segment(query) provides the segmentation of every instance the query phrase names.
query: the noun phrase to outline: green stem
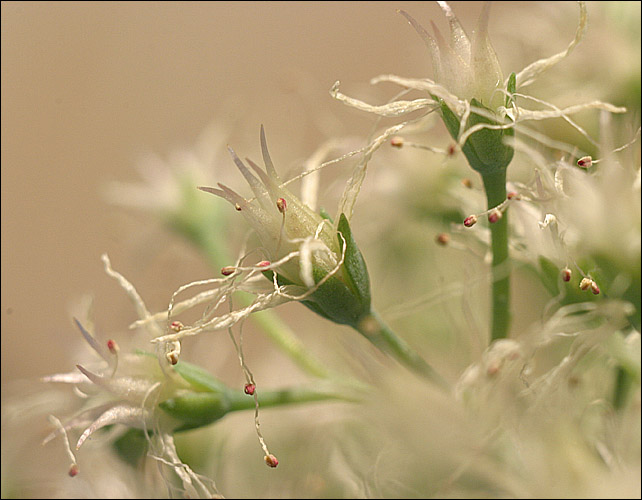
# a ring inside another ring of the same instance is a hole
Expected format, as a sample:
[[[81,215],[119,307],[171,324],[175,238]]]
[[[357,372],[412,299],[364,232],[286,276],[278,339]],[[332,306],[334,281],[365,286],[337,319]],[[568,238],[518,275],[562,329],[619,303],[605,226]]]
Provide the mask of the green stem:
[[[508,246],[508,234],[507,211],[497,222],[490,224],[491,238],[491,245],[493,257],[492,264],[492,312],[491,341],[508,337],[510,325],[510,266]],[[506,200],[506,169],[500,169],[492,173],[482,175],[485,190],[489,209],[499,205]]]
[[[354,328],[381,350],[395,357],[398,361],[409,369],[435,383],[441,388],[449,391],[450,385],[415,351],[401,338],[396,335],[383,321],[379,315],[373,311],[359,322]]]
[[[613,399],[612,403],[614,408],[617,410],[621,410],[626,404],[628,393],[633,382],[633,379],[628,371],[622,366],[617,366],[616,372],[615,383],[613,393]]]
[[[332,400],[355,402],[360,400],[356,397],[334,391],[311,387],[307,388],[303,387],[278,390],[269,390],[263,391],[257,390],[257,395],[260,407],[266,408],[294,404]],[[237,393],[233,393],[229,399],[230,406],[228,411],[238,411],[256,408],[254,398],[245,394]]]

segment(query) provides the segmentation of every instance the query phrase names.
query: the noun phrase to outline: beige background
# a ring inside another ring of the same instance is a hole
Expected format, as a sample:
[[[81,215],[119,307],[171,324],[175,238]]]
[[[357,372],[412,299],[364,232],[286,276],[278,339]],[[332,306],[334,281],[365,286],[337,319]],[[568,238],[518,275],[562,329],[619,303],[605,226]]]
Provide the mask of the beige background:
[[[103,273],[100,255],[107,251],[115,267],[136,284],[151,309],[165,308],[168,296],[179,285],[208,274],[207,266],[187,246],[148,227],[150,219],[106,204],[101,193],[106,182],[139,180],[134,168],[143,153],[152,151],[164,157],[176,148],[188,148],[211,121],[231,124],[233,143],[258,151],[258,127],[263,122],[270,132],[272,155],[289,161],[309,155],[327,134],[366,133],[373,119],[332,100],[327,92],[336,79],[347,93],[376,101],[391,97],[391,88],[370,89],[368,79],[384,72],[417,77],[432,75],[428,54],[419,37],[394,10],[404,7],[426,26],[432,17],[445,30],[447,25],[436,4],[425,2],[160,2],[156,3],[118,2],[2,2],[2,382],[70,369],[69,347],[79,344],[79,336],[70,319],[72,307],[84,293],[92,292],[96,299],[96,322],[106,333],[121,328],[134,317],[125,297]],[[563,49],[573,35],[578,17],[575,3],[496,2],[490,28],[491,35],[502,35],[505,43],[495,46],[504,68],[519,68],[535,59]],[[481,9],[481,2],[453,2],[453,6],[465,26],[472,27]],[[598,54],[602,44],[599,17],[583,43]],[[544,41],[552,47],[529,58],[529,42]],[[540,33],[529,30],[546,21],[551,32]]]
[[[100,189],[110,180],[139,180],[134,168],[142,153],[151,151],[165,157],[175,148],[189,147],[211,120],[233,123],[238,142],[251,143],[256,150],[260,122],[271,132],[273,155],[290,159],[310,153],[324,136],[314,119],[323,108],[336,115],[336,133],[365,131],[372,119],[331,100],[327,90],[339,78],[346,89],[359,89],[378,73],[427,74],[431,69],[422,42],[394,10],[402,6],[415,12],[439,14],[436,5],[408,2],[278,2],[150,3],[2,2],[2,381],[71,369],[68,347],[81,342],[70,318],[72,305],[87,291],[95,295],[97,323],[103,331],[120,330],[133,315],[122,293],[103,273],[100,255],[107,251],[115,267],[136,284],[151,309],[164,307],[169,293],[180,284],[203,276],[207,266],[178,242],[151,239],[157,250],[141,267],[141,246],[148,242],[138,216],[106,204]]]

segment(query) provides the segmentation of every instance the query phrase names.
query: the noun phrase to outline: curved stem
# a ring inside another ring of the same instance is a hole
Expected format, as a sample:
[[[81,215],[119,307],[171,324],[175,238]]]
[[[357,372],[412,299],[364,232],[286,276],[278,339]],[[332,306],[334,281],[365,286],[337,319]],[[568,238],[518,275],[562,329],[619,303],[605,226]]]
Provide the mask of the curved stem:
[[[493,257],[492,264],[492,308],[491,341],[507,337],[510,326],[510,266],[508,246],[508,233],[507,212],[504,212],[503,217],[496,222],[490,225],[491,237],[491,245]],[[485,190],[489,209],[499,205],[506,200],[506,169],[501,169],[493,173],[482,175]]]
[[[383,351],[395,357],[398,361],[409,369],[435,383],[441,388],[449,391],[450,385],[415,351],[401,338],[388,327],[377,313],[373,311],[367,316],[362,319],[354,328],[376,346]]]

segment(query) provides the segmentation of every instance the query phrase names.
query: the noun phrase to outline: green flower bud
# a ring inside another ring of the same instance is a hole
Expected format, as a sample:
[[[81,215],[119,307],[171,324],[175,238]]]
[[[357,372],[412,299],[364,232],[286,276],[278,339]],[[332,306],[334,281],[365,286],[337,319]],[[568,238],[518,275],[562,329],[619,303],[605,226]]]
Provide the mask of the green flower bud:
[[[198,366],[182,361],[174,366],[174,370],[190,385],[192,389],[178,391],[169,398],[161,402],[159,406],[164,412],[178,422],[175,431],[182,431],[202,427],[215,422],[231,412],[251,409],[255,409],[255,400],[243,390],[234,390]],[[353,395],[339,393],[330,388],[319,387],[302,387],[274,390],[257,391],[258,400],[261,407],[265,408],[300,403],[338,399],[350,401],[356,400]]]
[[[494,174],[501,170],[505,170],[511,161],[514,153],[513,147],[505,143],[505,137],[514,137],[514,127],[506,128],[482,128],[471,134],[461,148],[471,167],[483,176]],[[472,107],[488,111],[484,116],[472,111],[465,125],[465,130],[480,124],[499,125],[503,124],[499,117],[494,120],[485,115],[495,115],[494,111],[488,108],[473,98],[471,102]],[[446,104],[442,99],[434,97],[440,104],[443,120],[451,136],[457,141],[460,136],[460,119]],[[515,72],[509,78],[507,91],[512,94],[515,90]],[[509,106],[512,99],[509,95],[506,100],[506,105]]]
[[[256,231],[269,258],[264,264],[276,266],[264,271],[264,275],[273,281],[275,272],[278,286],[292,286],[289,296],[297,296],[308,307],[318,314],[337,323],[355,326],[366,315],[370,313],[370,290],[368,272],[363,258],[353,238],[347,218],[342,213],[336,225],[326,216],[315,213],[284,186],[275,169],[268,151],[264,131],[261,127],[261,142],[265,171],[248,159],[251,171],[230,148],[233,160],[250,185],[255,195],[255,200],[247,200],[225,186],[200,189],[224,198],[236,207]]]
[[[346,216],[342,213],[339,220],[337,236],[342,254],[345,241],[345,253],[343,265],[336,274],[328,276],[328,272],[318,266],[313,267],[314,282],[319,286],[310,296],[301,302],[317,314],[336,323],[349,325],[356,328],[360,321],[371,312],[371,301],[369,275],[362,255],[353,238]],[[296,284],[277,272],[277,281],[279,285],[289,285]],[[270,279],[273,279],[273,273],[267,270],[264,274]]]

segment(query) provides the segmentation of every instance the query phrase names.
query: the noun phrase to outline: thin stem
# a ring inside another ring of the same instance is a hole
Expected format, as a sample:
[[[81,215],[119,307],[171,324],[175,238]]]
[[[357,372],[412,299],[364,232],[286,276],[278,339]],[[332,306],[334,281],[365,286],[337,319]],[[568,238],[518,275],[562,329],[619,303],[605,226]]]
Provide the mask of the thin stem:
[[[257,390],[258,401],[261,408],[273,407],[294,404],[322,401],[335,400],[351,402],[355,402],[361,399],[355,395],[342,394],[332,390],[324,389],[321,387],[301,387],[278,390],[267,390],[263,391]],[[255,407],[254,399],[244,394],[234,392],[228,395],[230,407],[228,411],[235,411],[251,409]]]
[[[491,245],[493,257],[492,264],[492,310],[491,341],[508,337],[510,325],[510,266],[508,246],[508,234],[507,211],[496,223],[490,224],[491,238]],[[482,175],[484,186],[486,192],[488,207],[490,209],[499,205],[506,199],[506,169],[501,169],[490,174]]]
[[[633,379],[628,371],[622,366],[618,366],[616,370],[615,380],[612,403],[614,408],[617,410],[622,410],[626,404],[628,394],[633,382]]]
[[[355,326],[357,330],[376,346],[383,351],[395,357],[398,361],[409,369],[435,383],[441,388],[446,390],[450,390],[450,385],[415,351],[401,338],[394,333],[383,321],[379,315],[374,311],[363,319]]]

